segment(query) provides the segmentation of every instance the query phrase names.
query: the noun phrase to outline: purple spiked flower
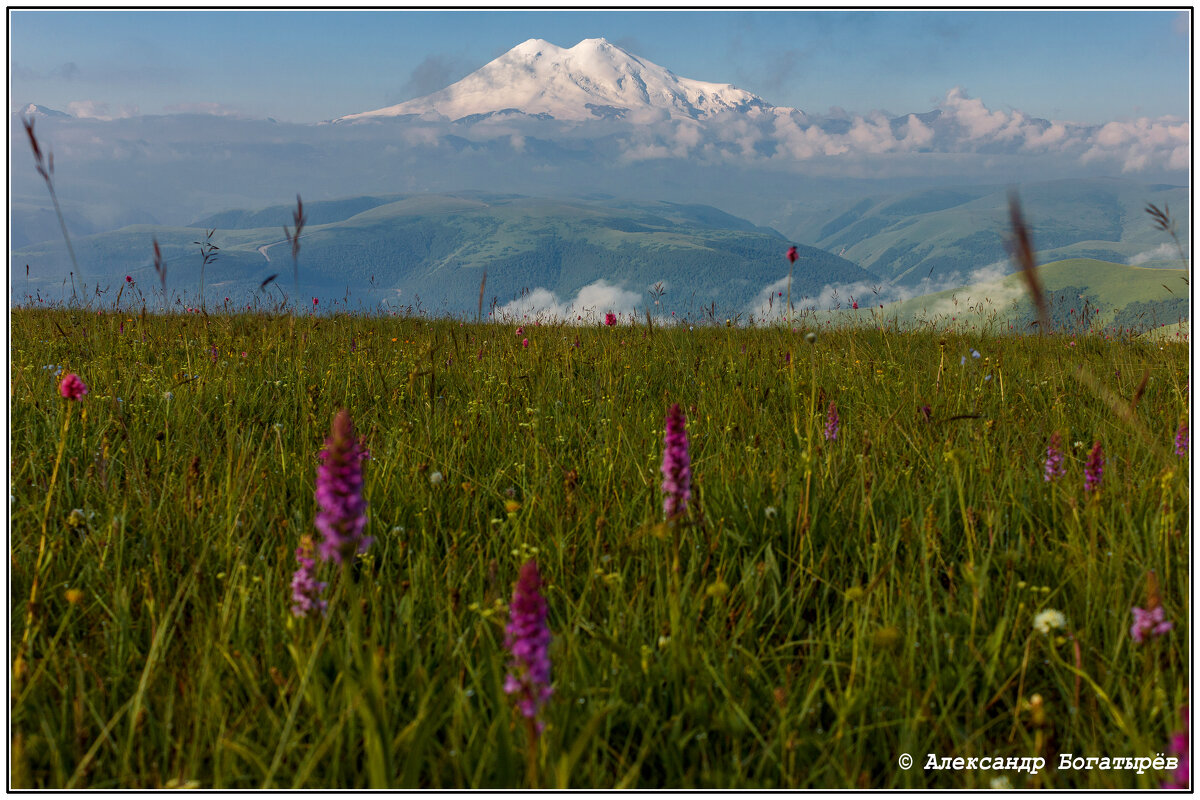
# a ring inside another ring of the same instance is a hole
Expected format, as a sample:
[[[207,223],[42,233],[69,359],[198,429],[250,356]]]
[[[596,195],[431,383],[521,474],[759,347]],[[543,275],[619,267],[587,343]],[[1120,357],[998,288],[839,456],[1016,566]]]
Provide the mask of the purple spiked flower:
[[[1165,612],[1163,607],[1160,605],[1153,608],[1146,610],[1136,606],[1132,608],[1134,622],[1130,630],[1131,635],[1135,642],[1139,644],[1143,643],[1147,635],[1155,637],[1163,635],[1173,628],[1173,623],[1165,620]]]
[[[299,565],[292,578],[293,604],[291,611],[295,617],[304,617],[314,609],[323,614],[326,610],[327,602],[319,597],[327,586],[326,582],[317,582],[314,573],[315,561],[313,557],[313,542],[310,536],[306,535],[301,538],[300,546],[295,550],[295,556]]]
[[[1065,474],[1065,469],[1062,465],[1063,454],[1061,436],[1059,432],[1055,431],[1049,440],[1044,469],[1044,481],[1051,482]]]
[[[663,476],[661,489],[664,494],[663,505],[664,514],[668,520],[672,519],[685,513],[690,494],[690,463],[686,430],[686,418],[678,404],[673,404],[668,412],[665,423],[664,450],[661,471]]]
[[[533,730],[539,735],[544,725],[536,717],[553,692],[550,682],[550,663],[548,649],[551,636],[547,620],[547,604],[539,589],[543,584],[535,562],[532,558],[522,566],[514,589],[509,614],[510,620],[506,628],[505,646],[512,655],[503,688],[506,693],[518,697],[518,708],[522,715],[535,722]]]
[[[1187,421],[1180,423],[1175,438],[1175,452],[1178,457],[1186,457],[1189,445],[1189,431]]]
[[[840,422],[835,402],[831,401],[828,407],[827,415],[824,431],[826,441],[836,440],[840,426]]]
[[[330,437],[326,439],[325,448],[320,454],[321,463],[318,467],[315,497],[319,508],[314,524],[323,536],[319,551],[322,559],[341,563],[353,559],[355,554],[365,552],[371,541],[370,537],[364,537],[363,532],[366,522],[366,503],[362,495],[362,461],[369,457],[356,438],[349,412],[343,409],[335,416]]]
[[[1190,751],[1189,712],[1188,705],[1180,707],[1180,714],[1183,721],[1183,729],[1173,734],[1168,750],[1171,755],[1178,757],[1178,764],[1170,780],[1163,783],[1162,789],[1188,789],[1190,776]]]
[[[1090,453],[1088,461],[1085,468],[1085,491],[1092,492],[1098,491],[1103,476],[1104,462],[1104,455],[1102,446],[1100,442],[1096,441]]]

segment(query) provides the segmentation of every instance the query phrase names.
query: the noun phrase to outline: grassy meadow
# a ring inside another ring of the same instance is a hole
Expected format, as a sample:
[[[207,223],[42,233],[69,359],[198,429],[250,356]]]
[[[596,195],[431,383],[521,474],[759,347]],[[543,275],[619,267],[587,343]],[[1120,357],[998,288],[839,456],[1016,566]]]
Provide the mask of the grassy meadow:
[[[10,311],[10,772],[12,788],[944,788],[1157,788],[1167,770],[1058,770],[1060,755],[1152,758],[1168,752],[1190,684],[1189,455],[1176,455],[1176,433],[1189,408],[1186,344],[1084,335],[1019,336],[926,327],[836,329],[702,325],[500,324],[403,317],[242,314],[146,314],[116,308]],[[318,561],[329,612],[295,618],[290,587],[301,536],[314,535],[316,457],[338,409],[347,408],[371,455],[363,465],[371,548],[344,571]],[[504,689],[507,609],[519,567],[533,557],[546,583],[553,690],[535,743]],[[665,414],[674,402],[686,413],[693,488],[686,518],[664,524],[660,486]],[[1041,771],[923,769],[929,757],[1045,758]],[[1132,607],[1153,608],[1157,600],[1174,629],[1139,643],[1131,637]],[[1047,443],[1060,432],[1064,475],[1044,481]],[[1098,441],[1105,461],[1098,491],[1085,490],[1088,456]],[[77,372],[90,391],[76,402],[59,397],[60,379]],[[826,438],[831,402],[839,418],[836,438]]]

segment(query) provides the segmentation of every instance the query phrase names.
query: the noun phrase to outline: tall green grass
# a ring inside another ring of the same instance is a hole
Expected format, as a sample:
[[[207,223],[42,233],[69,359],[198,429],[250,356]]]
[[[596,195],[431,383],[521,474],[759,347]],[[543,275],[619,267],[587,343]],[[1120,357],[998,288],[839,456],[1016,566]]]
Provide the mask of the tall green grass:
[[[503,690],[506,607],[520,563],[533,556],[548,583],[554,691],[535,758],[541,787],[984,788],[1002,774],[1015,788],[1152,788],[1167,777],[1160,771],[1057,771],[1058,755],[1151,756],[1165,752],[1190,680],[1189,477],[1172,439],[1188,408],[1187,347],[1139,341],[883,330],[821,331],[813,344],[787,328],[525,326],[355,316],[139,315],[113,311],[14,309],[11,318],[11,771],[13,787],[121,788],[518,787],[532,785],[524,727]],[[365,467],[372,547],[346,574],[330,572],[326,617],[293,619],[289,584],[300,536],[313,532],[315,459],[337,409],[349,409],[372,454]],[[688,524],[666,529],[658,490],[664,415],[674,401],[686,410],[694,495]],[[1154,571],[1174,631],[1139,646],[1130,639],[1131,606],[1146,606],[1146,573]],[[922,770],[928,756],[1046,757],[1040,773]],[[1041,477],[1046,442],[1056,429],[1067,443],[1066,476],[1051,485]],[[1083,461],[1095,440],[1109,457],[1099,494],[1084,494]],[[82,375],[91,393],[75,404],[58,397],[56,368]],[[1031,623],[1046,608],[1063,612],[1068,627],[1044,636]],[[822,422],[831,399],[842,417],[838,439],[825,441]]]

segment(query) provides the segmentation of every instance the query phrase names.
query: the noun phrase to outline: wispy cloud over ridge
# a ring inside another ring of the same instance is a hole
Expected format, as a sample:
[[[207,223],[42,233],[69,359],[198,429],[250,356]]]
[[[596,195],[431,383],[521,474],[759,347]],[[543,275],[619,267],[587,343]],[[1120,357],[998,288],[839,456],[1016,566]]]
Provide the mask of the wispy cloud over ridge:
[[[1083,166],[1092,163],[1112,164],[1126,174],[1149,170],[1187,170],[1190,156],[1190,122],[1173,117],[1147,118],[1093,125],[1031,117],[1019,110],[992,110],[980,99],[971,97],[960,87],[955,87],[928,113],[891,118],[882,111],[848,114],[836,108],[826,115],[811,115],[797,110],[778,108],[741,114],[721,114],[685,132],[679,124],[647,125],[623,140],[622,159],[627,162],[659,158],[697,158],[710,161],[773,161],[778,163],[824,159],[854,160],[885,154],[942,153],[1000,155],[1057,155]]]

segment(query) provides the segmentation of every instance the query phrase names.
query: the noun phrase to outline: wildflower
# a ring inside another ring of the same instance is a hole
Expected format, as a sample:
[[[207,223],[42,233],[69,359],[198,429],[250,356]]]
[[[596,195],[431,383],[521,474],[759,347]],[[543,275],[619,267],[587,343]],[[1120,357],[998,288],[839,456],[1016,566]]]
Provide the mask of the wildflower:
[[[790,263],[794,263],[798,257],[797,249],[794,245],[789,247],[786,256]]]
[[[929,423],[931,422],[931,407],[927,404],[920,406],[920,414],[922,415],[924,422]]]
[[[439,471],[435,471],[429,474],[428,479],[431,485],[438,485],[443,482],[444,478],[443,474]]]
[[[1085,491],[1092,492],[1098,491],[1103,476],[1104,458],[1103,449],[1100,442],[1096,440],[1090,453],[1088,461],[1085,468]]]
[[[1175,438],[1175,454],[1180,457],[1186,457],[1189,445],[1189,435],[1187,421],[1180,423]]]
[[[518,327],[515,332],[515,334],[519,336],[524,334],[524,332],[523,327]]]
[[[132,283],[133,281],[132,277],[130,275],[126,275],[125,278],[126,283]]]
[[[65,593],[65,598],[70,605],[78,605],[84,598],[84,591],[73,588],[67,590]]]
[[[1033,622],[1033,627],[1035,631],[1047,635],[1054,630],[1065,628],[1067,623],[1065,616],[1059,611],[1052,609],[1046,609],[1035,616]]]
[[[82,509],[75,508],[71,511],[67,517],[66,524],[69,529],[76,532],[80,532],[87,527],[87,517]]]
[[[528,348],[529,346],[529,342],[528,338],[523,338],[522,343],[523,348]]]
[[[805,340],[810,344],[814,344],[817,340],[817,334],[811,331],[805,334]]]
[[[312,300],[314,307],[318,305],[318,298],[313,296]]]
[[[840,422],[835,402],[831,401],[828,407],[824,433],[827,441],[836,440],[840,426]]]
[[[77,400],[88,393],[88,388],[79,376],[73,373],[66,373],[59,385],[59,391],[61,396],[69,400]]]
[[[970,352],[970,353],[973,359],[979,359],[981,356],[980,352],[974,349],[973,348]]]
[[[1163,783],[1162,789],[1188,789],[1190,774],[1190,751],[1189,718],[1188,708],[1186,705],[1180,708],[1180,715],[1183,721],[1183,729],[1172,735],[1168,749],[1170,754],[1178,757],[1178,763],[1171,780]]]
[[[1051,482],[1065,474],[1065,469],[1061,463],[1063,458],[1061,436],[1059,432],[1055,431],[1049,440],[1044,468],[1044,481]]]
[[[855,311],[859,308],[858,304],[856,300],[855,300],[853,301],[852,302],[852,307]]]
[[[362,536],[366,521],[366,503],[362,496],[362,461],[368,456],[357,441],[349,413],[343,408],[335,417],[330,435],[320,456],[315,496],[319,509],[314,523],[323,536],[319,552],[323,559],[341,563],[366,550],[372,539]]]
[[[301,538],[300,546],[295,550],[295,557],[299,566],[295,572],[291,583],[293,596],[292,614],[297,617],[305,617],[311,611],[315,609],[323,614],[327,607],[327,602],[319,597],[328,584],[324,582],[316,582],[314,574],[315,561],[313,557],[313,545],[311,536],[306,535]]]
[[[1147,610],[1135,606],[1131,609],[1134,617],[1134,622],[1130,630],[1131,636],[1137,644],[1143,643],[1148,635],[1155,637],[1163,635],[1173,628],[1173,623],[1165,620],[1165,609],[1160,605]]]
[[[503,688],[506,694],[517,695],[519,712],[534,722],[533,731],[540,733],[544,724],[536,719],[540,710],[552,694],[548,648],[551,636],[547,620],[547,604],[539,589],[543,585],[535,560],[531,559],[521,567],[517,583],[514,588],[506,630],[505,647],[512,655]]]
[[[664,513],[668,521],[684,513],[690,496],[690,464],[686,431],[686,418],[677,403],[672,405],[667,415],[665,424],[664,451],[661,469],[663,477],[661,489],[664,494],[663,505]]]
[[[607,312],[605,315],[604,324],[607,326],[615,326],[617,323],[617,319],[615,314],[611,312]]]

